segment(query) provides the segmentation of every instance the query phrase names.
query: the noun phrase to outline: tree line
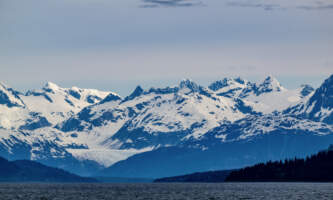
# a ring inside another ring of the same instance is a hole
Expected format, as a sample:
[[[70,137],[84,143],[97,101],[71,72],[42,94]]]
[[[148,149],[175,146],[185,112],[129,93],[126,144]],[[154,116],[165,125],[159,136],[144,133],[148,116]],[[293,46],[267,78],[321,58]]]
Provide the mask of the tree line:
[[[243,182],[262,181],[262,182],[266,181],[283,182],[281,181],[314,182],[329,182],[333,181],[333,146],[331,145],[329,149],[318,153],[309,157],[309,156],[304,159],[298,158],[277,161],[273,162],[271,161],[264,163],[257,164],[253,166],[233,171],[227,176],[226,181],[235,182]]]

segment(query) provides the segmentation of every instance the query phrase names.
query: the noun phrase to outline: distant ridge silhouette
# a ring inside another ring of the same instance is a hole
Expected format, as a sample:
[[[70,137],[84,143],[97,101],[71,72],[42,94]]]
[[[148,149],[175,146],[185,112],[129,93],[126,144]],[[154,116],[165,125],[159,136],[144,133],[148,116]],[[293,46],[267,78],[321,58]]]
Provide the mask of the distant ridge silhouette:
[[[90,178],[86,178],[64,171],[64,170],[46,166],[37,162],[25,160],[9,161],[1,157],[0,158],[0,182],[97,182],[97,180]]]

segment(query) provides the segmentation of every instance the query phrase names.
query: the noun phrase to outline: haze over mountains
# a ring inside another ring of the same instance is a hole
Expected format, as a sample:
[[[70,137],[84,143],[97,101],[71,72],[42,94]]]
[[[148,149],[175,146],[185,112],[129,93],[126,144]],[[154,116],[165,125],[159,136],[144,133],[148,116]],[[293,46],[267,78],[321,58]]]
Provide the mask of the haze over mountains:
[[[62,168],[83,175],[98,175],[120,177],[157,177],[170,176],[200,171],[237,168],[273,159],[281,159],[292,156],[304,156],[326,148],[333,140],[333,76],[329,77],[317,90],[308,85],[303,85],[295,90],[287,90],[274,77],[270,76],[260,83],[254,83],[238,78],[227,78],[213,83],[206,88],[188,79],[182,81],[175,87],[142,89],[139,85],[128,97],[121,97],[115,93],[88,89],[72,88],[62,88],[53,83],[48,83],[40,90],[28,91],[25,95],[3,84],[0,85],[0,155],[10,160],[27,159],[38,161],[44,164]]]

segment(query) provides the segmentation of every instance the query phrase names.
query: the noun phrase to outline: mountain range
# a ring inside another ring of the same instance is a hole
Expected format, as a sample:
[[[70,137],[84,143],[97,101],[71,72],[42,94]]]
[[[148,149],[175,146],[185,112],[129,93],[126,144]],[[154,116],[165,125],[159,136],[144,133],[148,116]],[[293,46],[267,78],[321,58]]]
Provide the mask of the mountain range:
[[[122,97],[111,91],[107,92],[89,89],[71,88],[62,88],[53,83],[48,83],[41,89],[22,93],[0,83],[0,155],[10,160],[25,159],[36,161],[83,175],[141,178],[157,178],[210,170],[233,169],[261,162],[311,154],[327,147],[333,140],[333,75],[326,79],[320,87],[315,89],[308,85],[303,85],[294,90],[285,89],[276,78],[269,76],[261,82],[255,83],[239,78],[227,78],[214,82],[207,87],[202,86],[188,79],[183,80],[177,85],[172,87],[144,89],[139,86],[128,96]]]

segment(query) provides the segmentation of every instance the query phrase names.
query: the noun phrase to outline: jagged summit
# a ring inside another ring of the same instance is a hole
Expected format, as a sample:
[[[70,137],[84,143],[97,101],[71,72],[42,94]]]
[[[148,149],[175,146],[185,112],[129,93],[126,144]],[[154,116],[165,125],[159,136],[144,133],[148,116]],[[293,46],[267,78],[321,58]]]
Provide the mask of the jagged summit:
[[[309,105],[312,105],[314,103],[319,107],[321,107],[327,109],[332,109],[333,107],[333,75],[332,75],[327,79],[326,79],[322,85],[315,91],[314,95],[310,98],[309,103]]]
[[[228,78],[224,78],[224,79],[217,81],[209,85],[208,88],[214,91],[218,91],[220,89],[230,85],[230,83],[232,79]]]
[[[74,86],[70,88],[63,88],[52,82],[47,82],[42,89],[33,90],[29,90],[26,94],[19,95],[19,96],[25,104],[29,110],[33,111],[37,113],[41,113],[47,120],[49,122],[54,125],[72,116],[77,113],[84,108],[90,105],[98,103],[108,96],[111,92],[100,91],[95,89],[84,89]],[[117,96],[116,94],[113,95]]]
[[[303,97],[307,96],[315,90],[311,85],[305,84],[303,84],[299,87],[301,87],[301,94]]]
[[[237,78],[234,78],[235,81],[241,84],[246,84],[248,81],[240,77],[235,77]]]
[[[296,106],[286,110],[285,112],[294,114],[314,121],[318,121],[333,125],[333,75],[330,76],[330,77],[326,79],[320,87],[313,92],[312,93],[312,89],[308,89],[310,92],[311,90],[310,95],[311,95],[307,101],[301,103]],[[304,85],[303,90],[309,87]]]
[[[118,95],[114,93],[110,93],[109,95],[104,98],[104,99],[99,102],[99,104],[102,104],[107,102],[111,102],[121,100],[123,99]]]
[[[276,78],[270,75],[271,76],[266,77],[264,81],[261,83],[257,85],[257,95],[259,95],[263,93],[271,92],[273,91],[280,92],[284,90],[286,90],[285,89]]]
[[[191,90],[192,91],[198,91],[200,87],[200,86],[190,79],[186,78],[188,79],[183,79],[179,84],[179,88],[182,89],[187,88]]]
[[[330,76],[330,77],[326,79],[322,85],[324,87],[329,88],[330,92],[333,87],[333,74],[331,75]]]
[[[9,87],[3,82],[0,82],[0,89],[5,89]]]
[[[246,80],[239,77],[235,78],[225,78],[221,80],[217,81],[213,83],[208,87],[210,90],[224,94],[227,93],[233,93],[233,95],[237,94],[238,95],[246,96],[252,92],[256,94],[258,96],[264,93],[273,92],[278,92],[286,90],[280,83],[276,78],[270,75],[270,76],[266,77],[262,82],[256,84]],[[240,91],[241,90],[245,90],[239,94],[234,92],[236,91]]]
[[[20,92],[13,90],[15,89],[10,88],[4,84],[2,83],[0,83],[0,104],[5,105],[9,107],[15,107],[19,106],[23,107],[25,105],[19,97]]]
[[[304,115],[311,119],[318,121],[322,121],[331,124],[333,124],[333,75],[332,75],[327,79],[326,79],[322,85],[317,89],[306,104],[304,108],[305,108],[303,115]]]
[[[56,84],[52,82],[47,82],[43,88],[44,90],[49,91],[56,91],[60,89],[60,87]]]
[[[249,83],[248,81],[243,79],[239,77],[235,78],[225,78],[221,80],[217,81],[216,81],[208,86],[208,88],[215,92],[223,88],[229,87],[231,89],[238,88],[242,88],[247,87],[245,86]]]
[[[139,85],[138,85],[131,94],[124,99],[124,101],[127,101],[132,100],[137,97],[144,93],[144,89]]]
[[[132,92],[130,96],[135,97],[139,96],[140,95],[144,92],[144,89],[139,85],[138,85],[133,92]]]

